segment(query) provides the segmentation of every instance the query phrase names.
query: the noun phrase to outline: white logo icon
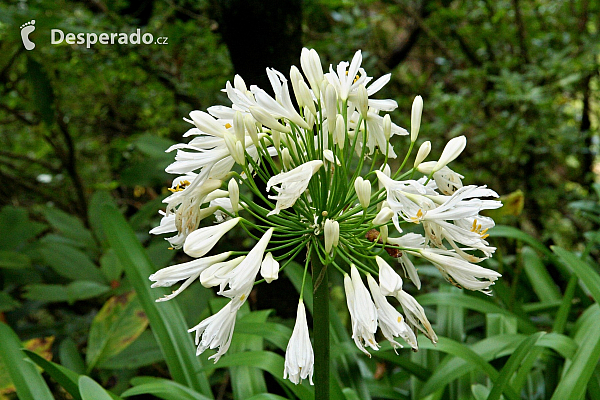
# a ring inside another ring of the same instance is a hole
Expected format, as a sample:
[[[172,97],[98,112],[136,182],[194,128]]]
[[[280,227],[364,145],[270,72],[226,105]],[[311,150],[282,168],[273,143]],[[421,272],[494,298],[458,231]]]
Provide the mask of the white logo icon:
[[[34,43],[29,39],[29,35],[35,30],[35,20],[31,20],[20,27],[23,44],[26,50],[31,50],[35,48],[35,43]]]

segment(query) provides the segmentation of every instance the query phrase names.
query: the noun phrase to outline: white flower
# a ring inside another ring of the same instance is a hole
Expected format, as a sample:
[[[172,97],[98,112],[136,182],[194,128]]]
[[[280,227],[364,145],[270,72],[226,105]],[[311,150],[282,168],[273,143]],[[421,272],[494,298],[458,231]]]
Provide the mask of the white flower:
[[[420,248],[424,246],[425,238],[421,235],[413,233],[408,233],[398,238],[388,238],[388,242],[395,245],[406,248]],[[399,256],[397,259],[406,274],[416,287],[419,291],[421,287],[420,278],[414,265],[408,256],[407,251],[401,251]]]
[[[411,142],[415,142],[418,136],[420,128],[423,105],[423,101],[421,96],[416,96],[414,100],[412,105],[411,116]]]
[[[456,286],[467,289],[480,291],[488,295],[492,295],[489,287],[502,275],[497,272],[468,262],[458,255],[449,251],[434,249],[422,249],[417,252],[422,257],[433,263],[447,280]]]
[[[445,166],[439,170],[433,173],[433,178],[441,192],[447,195],[451,195],[459,189],[463,187],[461,179],[465,177]],[[421,163],[418,167],[419,172],[429,175],[437,162],[429,162]]]
[[[261,265],[260,273],[267,283],[271,283],[274,280],[278,279],[279,264],[273,257],[272,253],[270,252],[265,256]]]
[[[202,271],[200,275],[200,281],[203,286],[208,288],[223,284],[226,279],[226,275],[241,263],[247,256],[241,256],[234,259],[222,262],[212,264],[207,268]]]
[[[447,143],[438,161],[432,170],[438,171],[452,161],[457,158],[464,149],[466,145],[466,138],[464,135],[452,139]]]
[[[373,225],[381,225],[385,224],[391,219],[394,214],[394,212],[388,207],[382,207],[382,208],[373,220]]]
[[[312,380],[314,365],[314,355],[309,335],[304,304],[300,299],[297,310],[297,316],[293,332],[286,349],[283,379],[288,379],[295,384],[301,383],[302,380],[308,378],[311,385],[314,385]]]
[[[268,197],[277,201],[275,209],[268,213],[267,216],[277,214],[282,210],[293,206],[296,201],[304,192],[307,188],[311,178],[324,163],[320,160],[314,160],[305,163],[287,172],[282,172],[268,179],[266,191],[270,191],[271,187],[279,194]],[[279,184],[281,184],[281,187],[272,187]]]
[[[379,276],[381,291],[385,296],[393,295],[397,291],[402,290],[402,286],[403,282],[402,279],[385,260],[378,256],[375,257],[375,258],[379,268]]]
[[[183,247],[185,253],[192,257],[201,257],[208,253],[220,239],[225,234],[235,226],[239,222],[240,218],[238,217],[213,226],[204,227],[194,231],[187,238]]]
[[[384,336],[392,345],[397,355],[397,348],[404,347],[393,339],[396,337],[400,337],[406,341],[415,351],[419,348],[415,334],[405,322],[403,316],[388,302],[374,278],[369,274],[367,277],[368,284],[375,304],[377,309],[377,314],[379,326]],[[380,282],[383,280],[380,276]]]
[[[337,71],[335,73],[332,66],[330,66],[330,72],[324,75],[325,77],[330,84],[334,87],[340,100],[344,102],[348,99],[350,92],[356,88],[359,84],[363,83],[366,77],[363,70],[361,75],[357,78],[357,74],[359,71],[362,60],[362,55],[359,49],[355,54],[348,69],[348,62],[340,62],[337,67]]]
[[[228,258],[232,252],[225,252],[214,256],[203,258],[199,258],[195,260],[163,268],[155,273],[150,275],[149,279],[154,282],[151,286],[152,288],[159,287],[167,287],[171,286],[177,282],[185,279],[185,281],[179,288],[170,294],[156,300],[158,302],[165,301],[174,298],[198,278],[205,269]]]
[[[375,340],[374,335],[377,329],[377,310],[364,284],[356,267],[352,264],[351,269],[351,277],[345,274],[344,279],[344,285],[346,294],[348,309],[349,309],[352,323],[352,337],[359,349],[370,357],[370,353],[365,348],[365,344],[374,350],[378,350],[379,346]]]
[[[402,307],[408,323],[412,328],[417,328],[423,332],[433,343],[437,343],[437,337],[427,318],[423,308],[411,295],[402,290],[395,292],[394,296],[398,299]]]
[[[252,285],[262,263],[264,253],[273,233],[274,228],[269,228],[242,262],[234,269],[227,274],[224,281],[221,285],[221,289],[217,294],[232,298],[241,294],[245,290],[248,285]],[[230,286],[228,290],[224,290],[226,285]]]
[[[239,306],[236,307],[233,299],[217,313],[207,318],[194,327],[188,330],[188,332],[195,332],[195,343],[197,347],[196,355],[199,355],[207,349],[214,349],[218,347],[220,349],[212,356],[208,359],[214,359],[216,364],[222,355],[226,353],[230,345],[235,325],[236,316]]]

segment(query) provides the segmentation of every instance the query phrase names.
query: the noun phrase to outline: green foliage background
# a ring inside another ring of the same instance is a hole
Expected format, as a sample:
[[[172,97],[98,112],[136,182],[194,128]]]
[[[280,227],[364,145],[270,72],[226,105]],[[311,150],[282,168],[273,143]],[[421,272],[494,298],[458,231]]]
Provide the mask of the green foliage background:
[[[286,302],[286,295],[299,281],[292,267],[283,282],[258,286],[254,300],[238,321],[231,351],[216,367],[197,357],[185,329],[221,307],[211,291],[192,284],[176,301],[155,305],[158,289],[149,290],[148,273],[186,257],[167,250],[164,240],[148,236],[171,178],[163,171],[173,157],[163,152],[190,127],[181,119],[194,110],[228,102],[221,89],[241,67],[232,63],[234,47],[222,34],[233,31],[235,40],[261,55],[270,44],[253,39],[253,34],[279,25],[252,15],[251,30],[242,30],[231,10],[265,6],[259,1],[58,1],[7,1],[0,4],[0,318],[9,325],[0,324],[0,396],[25,398],[112,398],[148,394],[167,399],[237,398],[242,399],[312,398],[310,386],[293,386],[282,380],[282,354],[291,331],[294,301]],[[500,193],[509,206],[494,217],[502,226],[491,232],[499,251],[489,265],[504,274],[491,298],[440,286],[440,276],[424,265],[426,293],[418,298],[432,317],[441,340],[435,349],[423,342],[417,355],[383,349],[371,360],[363,359],[349,343],[343,295],[332,287],[335,369],[332,393],[340,398],[433,399],[501,398],[561,399],[600,398],[598,300],[597,234],[599,219],[596,158],[600,109],[600,4],[593,0],[372,1],[309,0],[295,2],[302,14],[292,14],[282,5],[282,18],[301,29],[303,45],[317,49],[325,66],[351,57],[358,47],[364,51],[365,67],[373,77],[392,71],[392,79],[380,96],[398,100],[394,122],[408,127],[412,98],[419,93],[425,102],[421,137],[431,141],[436,155],[450,138],[465,134],[469,145],[454,166],[469,183],[486,184]],[[168,39],[167,45],[50,45],[50,29],[76,33],[132,32],[137,28]],[[33,19],[37,28],[30,36],[37,48],[29,52],[22,47],[19,26]],[[248,64],[285,65],[290,55],[273,52],[273,60],[248,60]],[[50,337],[53,341],[45,359],[38,347]],[[26,355],[45,371],[43,375],[24,359]]]

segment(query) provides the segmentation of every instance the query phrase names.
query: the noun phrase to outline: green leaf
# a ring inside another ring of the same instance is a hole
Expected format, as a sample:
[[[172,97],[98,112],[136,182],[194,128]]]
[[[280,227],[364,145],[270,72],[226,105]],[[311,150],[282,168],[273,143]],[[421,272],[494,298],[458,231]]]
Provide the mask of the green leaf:
[[[18,337],[10,327],[0,321],[0,357],[16,389],[19,400],[52,400],[53,397],[46,383],[34,365],[26,360],[27,357],[21,349],[22,345]]]
[[[117,282],[120,280],[123,268],[120,262],[113,249],[109,249],[100,257],[100,267],[101,271],[108,282]]]
[[[164,360],[161,350],[150,330],[146,330],[129,346],[117,355],[107,360],[98,363],[98,368],[109,369],[135,369],[155,363],[159,362]]]
[[[483,313],[497,313],[516,317],[519,328],[526,333],[532,333],[537,332],[537,328],[528,320],[516,315],[505,309],[499,307],[489,301],[478,298],[472,295],[466,295],[460,296],[454,293],[430,293],[418,296],[416,299],[422,305],[435,305],[452,304]]]
[[[162,351],[171,375],[175,381],[207,396],[212,397],[211,389],[205,374],[197,374],[202,366],[200,358],[195,356],[195,349],[191,339],[186,330],[187,325],[177,303],[172,301],[157,304],[155,300],[168,292],[163,288],[150,289],[148,277],[155,272],[153,267],[134,233],[118,210],[106,204],[103,208],[103,229],[107,235],[110,244],[119,258],[128,278],[136,292],[149,320],[151,328]]]
[[[550,302],[560,300],[562,296],[558,288],[551,277],[546,268],[536,253],[532,248],[526,246],[521,249],[521,255],[524,268],[534,291],[542,303],[543,302]]]
[[[15,251],[0,250],[0,268],[19,269],[24,268],[28,268],[32,265],[30,257],[25,254],[20,253]]]
[[[282,324],[269,322],[261,323],[252,323],[244,318],[237,322],[236,321],[235,333],[255,335],[267,340],[280,349],[285,351],[287,345],[292,333],[292,329]]]
[[[557,246],[552,246],[551,248],[553,252],[557,254],[560,258],[579,278],[590,292],[596,303],[600,303],[600,275],[588,264],[572,253]]]
[[[0,211],[0,238],[10,238],[10,240],[0,240],[0,250],[21,250],[28,241],[34,238],[46,229],[46,225],[29,220],[27,210],[10,206],[5,206]]]
[[[123,392],[121,396],[125,397],[148,394],[167,400],[209,400],[211,399],[185,386],[173,381],[161,378],[145,377],[137,377],[132,380],[133,387]]]
[[[277,354],[266,351],[248,351],[248,352],[229,354],[225,357],[221,358],[218,363],[203,368],[204,371],[209,371],[220,368],[235,366],[252,366],[268,372],[278,381],[283,384],[302,400],[312,400],[314,395],[314,389],[308,386],[307,381],[300,385],[295,385],[288,380],[283,380],[284,358]]]
[[[37,300],[51,302],[68,302],[70,305],[76,301],[94,298],[110,291],[108,286],[99,284],[95,282],[85,281],[77,281],[67,285],[43,284],[32,284],[24,286],[26,291],[22,296],[32,300]]]
[[[77,347],[76,343],[70,338],[65,338],[61,343],[59,347],[59,356],[61,364],[65,367],[79,374],[85,374],[86,371],[85,364],[80,351]]]
[[[43,212],[46,219],[54,229],[61,233],[61,235],[70,239],[79,244],[80,247],[84,247],[91,250],[96,249],[97,245],[91,233],[83,224],[79,219],[56,208],[46,207]]]
[[[0,292],[0,312],[3,312],[10,311],[20,306],[20,303],[16,300],[11,297],[8,293],[4,292]]]
[[[97,190],[90,198],[88,206],[88,220],[93,233],[97,240],[101,243],[103,248],[107,248],[109,247],[106,235],[103,230],[102,223],[103,218],[102,211],[104,205],[114,205],[114,202],[110,194],[106,191],[102,190]]]
[[[579,327],[574,339],[579,345],[570,365],[566,366],[562,377],[559,382],[553,395],[551,400],[574,399],[578,399],[583,398],[589,381],[600,359],[600,336],[598,333],[598,321],[600,318],[600,306],[596,303],[589,307],[580,319],[586,317],[584,322]]]
[[[528,244],[536,250],[543,254],[553,258],[553,254],[548,250],[546,246],[541,243],[531,236],[520,230],[516,228],[508,226],[501,225],[497,225],[492,229],[488,232],[491,237],[502,237],[514,239]]]
[[[512,354],[500,372],[499,376],[494,382],[492,389],[488,397],[488,400],[499,400],[502,393],[508,394],[509,388],[510,390],[509,381],[512,376],[517,370],[520,364],[533,349],[540,337],[546,333],[544,332],[539,332],[530,336],[523,341]]]
[[[24,350],[26,355],[49,375],[71,395],[76,400],[81,400],[81,397],[79,393],[79,387],[78,382],[79,378],[79,374],[63,366],[47,360],[36,353],[28,350]]]
[[[148,319],[134,291],[111,297],[97,314],[92,322],[89,333],[86,360],[88,372],[92,370],[96,364],[106,360],[118,354],[132,343],[146,328],[148,324]]]
[[[82,400],[112,400],[117,397],[110,394],[96,382],[92,379],[87,376],[80,376],[78,382],[79,386],[79,390]]]
[[[106,283],[106,280],[100,270],[85,253],[71,246],[57,243],[51,243],[46,241],[39,250],[46,263],[60,275],[73,280],[85,280],[94,281],[100,283]]]
[[[490,389],[480,384],[475,384],[471,386],[471,390],[475,400],[486,400],[489,394],[490,390]]]

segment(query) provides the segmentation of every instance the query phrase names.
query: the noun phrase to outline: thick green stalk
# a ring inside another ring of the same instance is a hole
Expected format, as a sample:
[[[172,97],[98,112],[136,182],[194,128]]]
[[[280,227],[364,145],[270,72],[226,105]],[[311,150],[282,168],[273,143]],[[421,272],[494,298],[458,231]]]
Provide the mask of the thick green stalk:
[[[330,337],[329,332],[329,301],[328,278],[327,266],[323,265],[315,249],[311,258],[313,278],[313,296],[314,300],[313,311],[313,327],[314,349],[315,362],[314,369],[315,396],[315,400],[329,400],[330,350],[329,341]]]

